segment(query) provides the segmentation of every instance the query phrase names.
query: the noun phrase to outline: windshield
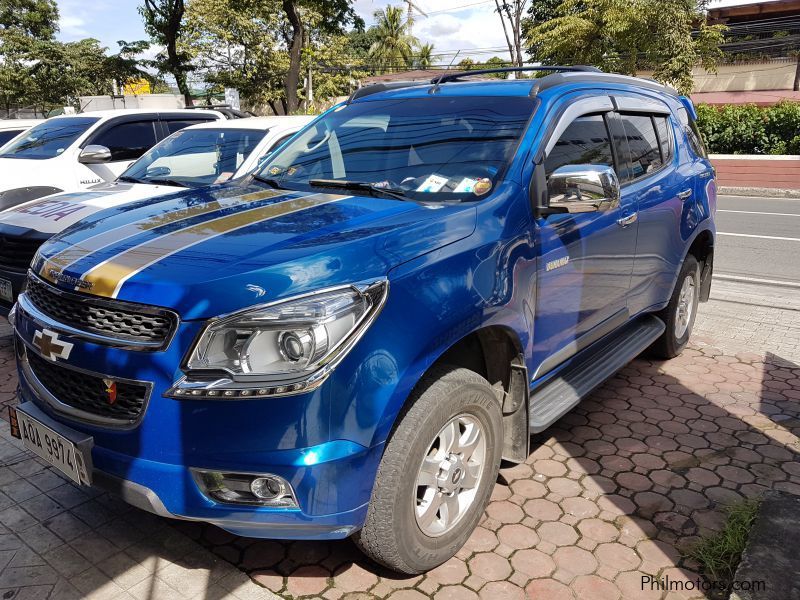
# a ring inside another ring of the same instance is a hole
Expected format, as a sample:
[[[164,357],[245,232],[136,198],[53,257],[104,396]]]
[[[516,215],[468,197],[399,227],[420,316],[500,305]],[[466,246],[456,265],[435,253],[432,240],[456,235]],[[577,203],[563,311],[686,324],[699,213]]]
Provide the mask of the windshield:
[[[209,128],[201,129],[185,129],[173,134],[147,152],[124,172],[120,179],[148,183],[168,183],[190,187],[200,187],[229,180],[265,136],[268,130]]]
[[[0,151],[0,157],[7,158],[34,159],[49,159],[60,155],[79,137],[92,125],[98,121],[98,117],[66,117],[62,118],[53,118],[33,127],[23,136]]]
[[[500,180],[534,109],[534,101],[526,97],[427,97],[423,98],[366,101],[345,105],[330,112],[301,133],[268,160],[257,176],[273,184],[290,189],[315,190],[348,182],[366,183],[375,188],[393,191],[416,200],[471,200],[488,193]]]

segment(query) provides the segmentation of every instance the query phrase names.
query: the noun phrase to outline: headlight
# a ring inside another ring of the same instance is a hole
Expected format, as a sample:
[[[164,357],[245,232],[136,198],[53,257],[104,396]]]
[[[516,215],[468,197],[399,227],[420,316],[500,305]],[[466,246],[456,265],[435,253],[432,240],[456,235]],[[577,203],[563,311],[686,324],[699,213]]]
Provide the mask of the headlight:
[[[383,305],[388,285],[385,280],[363,287],[349,286],[298,297],[251,309],[210,322],[203,331],[191,352],[185,366],[187,378],[170,390],[167,395],[180,397],[193,396],[225,397],[260,396],[301,392],[319,384],[361,336]]]

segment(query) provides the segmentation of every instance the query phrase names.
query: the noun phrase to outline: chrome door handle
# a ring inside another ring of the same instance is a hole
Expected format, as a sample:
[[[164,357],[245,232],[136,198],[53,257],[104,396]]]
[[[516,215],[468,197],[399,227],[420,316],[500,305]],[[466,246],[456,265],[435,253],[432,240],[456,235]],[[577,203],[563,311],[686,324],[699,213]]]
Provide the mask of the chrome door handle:
[[[617,220],[618,225],[622,227],[626,227],[634,223],[638,220],[638,212],[629,215],[621,218]]]
[[[692,195],[692,191],[691,189],[687,189],[678,193],[677,195],[680,200],[684,201],[691,197]]]

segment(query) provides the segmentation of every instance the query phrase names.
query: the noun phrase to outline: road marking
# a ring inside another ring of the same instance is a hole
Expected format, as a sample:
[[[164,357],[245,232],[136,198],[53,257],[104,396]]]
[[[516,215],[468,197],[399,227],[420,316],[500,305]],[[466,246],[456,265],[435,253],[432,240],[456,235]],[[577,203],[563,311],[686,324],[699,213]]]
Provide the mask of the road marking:
[[[800,241],[800,238],[792,237],[766,236],[762,235],[744,234],[736,233],[718,232],[717,235],[750,238],[764,239],[784,241]]]
[[[732,210],[722,209],[718,209],[717,212],[731,213],[746,214],[763,215],[784,216],[789,216],[800,217],[800,214],[794,213],[784,213],[764,212],[748,211]]]
[[[774,280],[724,274],[720,273],[714,273],[712,278],[724,281],[732,281],[757,284],[766,285],[771,285],[785,287],[800,288],[800,283],[780,280]]]

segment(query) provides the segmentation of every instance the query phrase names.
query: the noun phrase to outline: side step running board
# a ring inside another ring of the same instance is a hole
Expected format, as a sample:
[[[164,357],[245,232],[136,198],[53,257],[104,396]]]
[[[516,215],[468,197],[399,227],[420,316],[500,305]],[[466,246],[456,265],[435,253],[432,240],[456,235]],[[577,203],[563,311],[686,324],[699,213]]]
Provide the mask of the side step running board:
[[[531,434],[541,432],[568,412],[597,387],[621,369],[648,347],[665,331],[665,324],[656,316],[645,316],[597,341],[573,359],[573,363],[566,367],[562,373],[539,389],[531,392],[529,409]]]

